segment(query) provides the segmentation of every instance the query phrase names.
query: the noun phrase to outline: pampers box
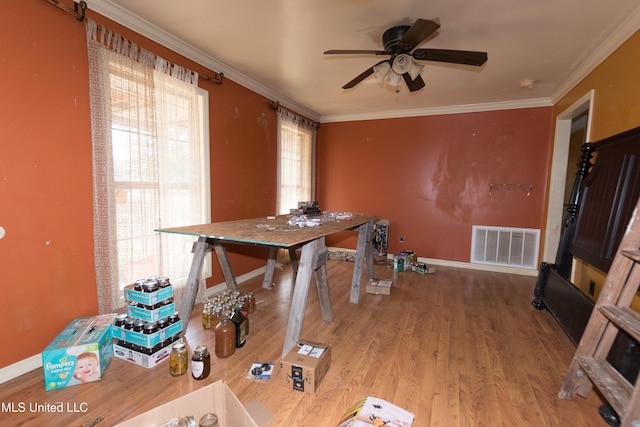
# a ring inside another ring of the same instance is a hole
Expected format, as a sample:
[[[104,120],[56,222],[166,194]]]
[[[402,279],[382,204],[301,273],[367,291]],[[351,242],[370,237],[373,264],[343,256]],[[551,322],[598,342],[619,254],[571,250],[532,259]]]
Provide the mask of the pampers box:
[[[106,314],[92,317],[80,318],[75,319],[46,347],[42,353],[45,387],[47,391],[98,380],[102,378],[103,373],[113,357],[113,347],[111,343],[111,325],[116,314]]]

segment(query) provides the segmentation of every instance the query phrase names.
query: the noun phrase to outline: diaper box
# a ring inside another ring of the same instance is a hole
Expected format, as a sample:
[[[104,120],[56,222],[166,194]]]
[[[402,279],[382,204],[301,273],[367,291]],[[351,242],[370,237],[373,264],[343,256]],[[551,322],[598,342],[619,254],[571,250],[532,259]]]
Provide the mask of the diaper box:
[[[76,318],[43,350],[42,354],[45,388],[48,391],[93,381],[100,380],[113,356],[113,347],[111,341],[111,325],[116,314],[106,314],[92,317]]]

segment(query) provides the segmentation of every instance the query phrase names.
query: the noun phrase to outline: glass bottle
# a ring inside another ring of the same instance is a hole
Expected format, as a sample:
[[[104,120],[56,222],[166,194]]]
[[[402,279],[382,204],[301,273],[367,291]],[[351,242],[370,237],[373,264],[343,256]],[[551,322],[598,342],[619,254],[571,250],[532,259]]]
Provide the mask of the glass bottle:
[[[214,413],[206,413],[200,418],[199,423],[199,427],[219,427],[218,418],[216,414]]]
[[[196,421],[195,417],[191,416],[182,417],[174,418],[158,426],[159,427],[197,427]]]
[[[211,329],[215,329],[216,325],[219,323],[222,311],[222,307],[218,306],[214,306],[212,309],[211,319],[210,321],[211,325]]]
[[[235,334],[235,344],[236,348],[243,347],[246,342],[246,338],[248,331],[248,319],[242,312],[242,308],[239,304],[238,306],[234,307],[232,317],[231,315],[231,320],[235,325],[236,329]]]
[[[185,374],[187,370],[188,362],[188,353],[184,342],[178,342],[173,345],[171,352],[169,360],[170,370],[171,375],[175,376],[179,376]]]
[[[191,370],[193,378],[197,380],[201,380],[207,378],[210,372],[210,355],[206,346],[200,345],[195,348],[194,353],[192,357]]]
[[[227,312],[222,312],[219,323],[215,328],[215,353],[218,358],[225,358],[234,354],[235,350],[235,326],[229,319]]]
[[[204,305],[202,315],[202,325],[204,329],[211,329],[211,313],[212,315],[211,309],[212,309],[211,305],[207,300]]]
[[[249,314],[253,314],[255,312],[256,308],[256,304],[255,295],[252,293],[248,293],[246,296],[247,305],[248,311]]]

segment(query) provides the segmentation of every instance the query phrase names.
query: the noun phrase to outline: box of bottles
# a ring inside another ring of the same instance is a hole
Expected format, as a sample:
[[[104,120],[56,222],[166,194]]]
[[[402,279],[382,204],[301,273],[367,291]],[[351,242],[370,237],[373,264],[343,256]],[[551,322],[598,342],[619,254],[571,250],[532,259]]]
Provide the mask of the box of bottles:
[[[174,342],[180,338],[175,336],[154,348],[144,348],[134,345],[129,342],[114,339],[113,348],[114,357],[127,361],[146,368],[152,368],[169,359],[171,348]]]
[[[139,303],[150,306],[152,306],[162,301],[172,298],[173,294],[172,286],[170,285],[158,289],[152,292],[147,292],[140,290],[136,290],[134,284],[131,284],[124,287],[124,296],[125,300],[133,301]]]
[[[46,391],[100,380],[113,356],[113,349],[111,345],[111,330],[110,326],[114,318],[115,314],[107,314],[97,316],[74,319],[42,352],[42,357],[45,386]]]
[[[196,423],[206,414],[213,413],[217,416],[220,426],[247,427],[257,427],[265,425],[274,417],[259,401],[252,401],[245,407],[225,383],[220,380],[214,383],[194,391],[123,422],[115,427],[154,426],[163,425],[173,420],[192,416]]]
[[[152,306],[148,306],[141,304],[131,303],[127,305],[126,310],[128,316],[137,318],[145,321],[152,322],[157,321],[161,319],[166,318],[175,312],[175,304],[168,299],[164,302],[158,303]]]
[[[181,333],[183,329],[182,320],[178,320],[174,323],[169,323],[166,327],[156,330],[155,332],[149,333],[126,329],[112,324],[112,334],[113,338],[123,340],[141,346],[150,348],[162,343],[169,338]],[[145,325],[149,325],[148,321]]]

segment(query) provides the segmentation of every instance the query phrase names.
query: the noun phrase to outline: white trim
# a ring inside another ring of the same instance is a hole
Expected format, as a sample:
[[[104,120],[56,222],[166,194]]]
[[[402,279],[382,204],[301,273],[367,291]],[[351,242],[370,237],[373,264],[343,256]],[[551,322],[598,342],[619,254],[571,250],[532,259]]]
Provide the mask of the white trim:
[[[266,272],[266,266],[253,270],[240,276],[236,277],[236,281],[238,285],[262,275]],[[226,282],[221,282],[211,287],[206,290],[207,297],[211,297],[217,293],[227,289]]]
[[[554,90],[550,97],[554,105],[608,57],[634,34],[640,27],[640,6],[628,15],[628,16],[621,24],[617,26],[614,32],[597,47],[567,79]]]
[[[556,256],[562,228],[562,222],[565,212],[564,204],[566,175],[567,176],[569,143],[573,118],[589,110],[586,133],[586,141],[590,141],[592,115],[595,91],[591,90],[558,115],[556,121],[551,170],[549,178],[548,193],[547,217],[544,236],[544,245],[542,257],[543,261],[554,264]]]
[[[42,367],[42,358],[41,353],[35,355],[12,364],[0,369],[0,385],[8,381],[16,378],[22,375]]]
[[[281,105],[297,112],[314,121],[319,121],[320,117],[317,113],[283,95],[276,90],[268,87],[248,77],[229,65],[223,63],[180,39],[108,0],[91,2],[90,9],[148,38],[201,65],[218,73],[223,73],[225,79],[229,79],[269,99],[277,99]]]
[[[514,274],[537,277],[539,272],[537,269],[530,269],[510,267],[505,267],[492,265],[474,264],[467,262],[463,262],[437,259],[421,257],[418,257],[418,261],[423,262],[429,265],[437,265],[449,267],[485,271]],[[331,252],[344,252],[355,253],[355,250],[336,247],[327,247],[327,250]],[[393,259],[393,254],[388,254],[386,259]]]
[[[569,77],[554,90],[549,98],[534,99],[433,108],[391,111],[363,114],[322,116],[297,102],[283,95],[275,89],[266,86],[248,77],[232,67],[195,48],[173,35],[157,27],[108,0],[91,3],[92,10],[186,57],[211,70],[224,73],[225,77],[269,99],[278,99],[280,104],[316,121],[322,123],[436,115],[551,106],[555,104],[616,49],[633,35],[640,26],[640,7],[630,13],[628,17]]]
[[[407,110],[386,111],[374,113],[352,114],[328,116],[323,116],[319,122],[323,123],[340,122],[366,120],[413,117],[452,114],[505,110],[554,106],[552,102],[549,98],[538,98],[536,99],[531,99],[490,103],[461,105],[453,106],[429,108],[423,108]]]

